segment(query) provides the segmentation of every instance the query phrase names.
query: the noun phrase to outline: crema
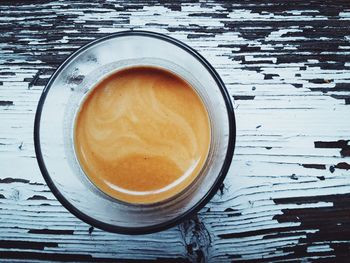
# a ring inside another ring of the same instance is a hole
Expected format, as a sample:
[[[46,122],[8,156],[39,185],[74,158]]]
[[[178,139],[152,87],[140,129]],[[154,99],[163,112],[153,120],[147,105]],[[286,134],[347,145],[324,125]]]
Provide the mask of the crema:
[[[84,172],[91,182],[102,191],[114,198],[124,202],[140,204],[147,204],[162,201],[180,193],[196,179],[204,165],[209,151],[211,134],[209,117],[205,105],[193,87],[175,74],[159,68],[151,67],[132,67],[114,73],[103,80],[93,87],[80,107],[75,120],[74,141],[76,156]]]

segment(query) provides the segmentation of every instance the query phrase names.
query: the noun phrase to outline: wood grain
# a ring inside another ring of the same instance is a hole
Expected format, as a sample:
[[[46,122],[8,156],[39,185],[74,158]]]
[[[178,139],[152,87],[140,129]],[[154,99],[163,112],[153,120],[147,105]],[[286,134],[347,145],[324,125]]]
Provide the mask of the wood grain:
[[[24,261],[127,262],[262,262],[295,261],[312,262],[347,261],[350,254],[350,181],[350,3],[346,1],[252,1],[168,1],[71,1],[1,2],[0,10],[0,258],[2,262]],[[179,226],[160,233],[142,236],[124,236],[100,231],[78,220],[62,207],[46,186],[36,163],[33,142],[33,121],[37,103],[45,84],[58,65],[70,54],[82,45],[110,33],[129,29],[143,29],[168,34],[192,46],[208,59],[221,75],[235,101],[237,124],[237,145],[231,169],[221,189],[211,202],[195,217]]]

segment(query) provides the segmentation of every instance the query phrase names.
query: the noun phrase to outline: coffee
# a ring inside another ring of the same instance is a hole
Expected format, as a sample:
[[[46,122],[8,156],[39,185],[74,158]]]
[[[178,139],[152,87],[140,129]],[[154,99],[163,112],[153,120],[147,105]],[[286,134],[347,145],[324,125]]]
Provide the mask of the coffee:
[[[80,164],[86,175],[100,190],[113,197],[124,202],[144,204],[162,201],[179,193],[192,183],[201,171],[208,155],[211,135],[208,113],[204,104],[193,88],[185,81],[176,75],[165,70],[153,67],[132,67],[114,73],[96,85],[87,96],[80,108],[75,121],[74,142],[76,154]]]

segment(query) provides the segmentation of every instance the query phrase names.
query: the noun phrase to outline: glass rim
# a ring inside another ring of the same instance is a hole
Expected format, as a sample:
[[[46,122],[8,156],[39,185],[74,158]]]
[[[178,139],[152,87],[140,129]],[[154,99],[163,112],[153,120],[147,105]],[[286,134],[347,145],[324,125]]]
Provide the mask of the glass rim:
[[[81,220],[97,228],[107,231],[122,234],[147,234],[161,231],[172,227],[189,218],[200,210],[209,202],[219,189],[225,178],[230,167],[235,146],[236,136],[236,127],[234,110],[230,96],[220,76],[207,60],[195,50],[186,44],[176,39],[164,34],[141,30],[130,30],[114,33],[97,39],[81,47],[75,51],[67,58],[63,61],[50,78],[43,90],[37,106],[34,123],[34,144],[38,165],[46,183],[59,202],[71,213]],[[47,94],[48,94],[52,85],[57,77],[69,62],[79,55],[86,49],[99,43],[107,40],[125,36],[141,36],[159,39],[175,45],[185,51],[190,55],[198,60],[210,74],[215,81],[225,102],[227,114],[229,131],[227,148],[224,160],[221,169],[209,191],[193,206],[189,209],[176,217],[161,223],[149,226],[139,227],[124,227],[106,223],[91,217],[81,211],[68,201],[55,185],[46,167],[41,150],[40,139],[40,125],[41,115]]]

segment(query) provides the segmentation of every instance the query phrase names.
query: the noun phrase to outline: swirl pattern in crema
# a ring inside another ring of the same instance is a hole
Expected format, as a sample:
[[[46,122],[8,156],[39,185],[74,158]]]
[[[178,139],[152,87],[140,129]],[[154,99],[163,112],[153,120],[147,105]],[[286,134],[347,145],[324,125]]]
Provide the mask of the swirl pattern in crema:
[[[133,67],[116,72],[99,83],[92,90],[82,104],[76,118],[74,138],[76,152],[79,162],[85,173],[94,184],[105,193],[119,200],[131,203],[152,203],[164,200],[180,192],[190,184],[200,172],[206,160],[209,150],[211,133],[208,113],[201,99],[189,84],[175,75],[167,71],[153,67]]]

